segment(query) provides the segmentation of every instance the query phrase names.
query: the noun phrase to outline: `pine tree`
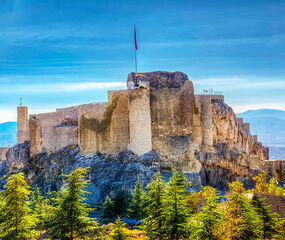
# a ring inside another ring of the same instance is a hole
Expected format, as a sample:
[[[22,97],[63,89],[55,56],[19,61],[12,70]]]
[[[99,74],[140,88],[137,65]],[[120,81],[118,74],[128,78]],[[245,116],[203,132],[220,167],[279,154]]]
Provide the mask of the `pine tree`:
[[[146,218],[144,218],[141,228],[149,238],[151,240],[161,240],[165,239],[164,236],[164,223],[163,219],[164,209],[164,204],[163,204],[165,197],[166,192],[165,189],[165,184],[161,177],[159,173],[156,173],[150,184],[148,184],[147,189],[147,194],[146,199],[147,203],[146,212]]]
[[[40,189],[36,186],[35,186],[33,191],[32,191],[30,203],[30,207],[32,211],[32,213],[38,220],[38,228],[41,229],[46,225],[47,218],[47,208],[46,201],[42,195],[40,193]]]
[[[227,195],[227,200],[225,208],[225,218],[223,219],[223,223],[221,227],[225,230],[223,231],[225,235],[222,239],[237,240],[249,240],[258,239],[261,235],[261,221],[253,206],[250,201],[245,195],[245,191],[243,187],[242,183],[236,181],[229,184],[229,192]]]
[[[107,196],[105,201],[103,205],[104,209],[103,207],[103,217],[106,218],[112,219],[116,217],[114,209],[114,205],[112,200],[111,200],[109,196]]]
[[[145,204],[146,206],[145,195],[146,195],[144,191],[143,190],[143,186],[138,176],[137,181],[134,190],[131,196],[131,200],[128,211],[129,213],[129,217],[137,220],[137,222],[145,216]]]
[[[264,199],[256,195],[255,195],[252,201],[257,213],[260,217],[262,222],[261,227],[262,225],[262,231],[263,239],[267,239],[266,238],[270,239],[275,236],[279,234],[279,230],[278,230],[281,226],[281,221],[277,213],[272,213],[269,206],[267,206]]]
[[[205,187],[203,187],[203,189],[202,193],[206,200],[205,204],[202,208],[200,212],[195,215],[192,220],[191,224],[192,234],[191,232],[192,239],[201,240],[219,240],[219,238],[216,233],[218,228],[220,223],[221,225],[222,215],[221,211],[218,207],[216,194],[215,189],[208,186]]]
[[[114,214],[116,217],[118,216],[122,218],[123,217],[127,214],[127,210],[129,206],[129,202],[130,196],[128,192],[124,190],[120,190],[116,192],[114,197],[112,198],[113,204]]]
[[[189,209],[187,203],[187,188],[190,184],[187,184],[185,175],[183,173],[179,173],[173,169],[173,175],[170,179],[166,186],[166,196],[164,202],[164,225],[166,233],[166,239],[177,240],[186,238],[188,234],[188,228],[187,224],[189,217]]]
[[[128,240],[130,239],[127,234],[124,228],[124,227],[126,224],[122,221],[120,217],[118,217],[115,222],[115,225],[113,230],[111,234],[111,239],[114,240]]]
[[[5,186],[5,190],[1,193],[3,197],[3,201],[2,205],[4,210],[3,214],[1,218],[0,227],[0,239],[5,240],[32,240],[36,239],[38,234],[35,229],[37,220],[30,214],[31,210],[28,206],[29,204],[29,198],[30,192],[29,187],[25,181],[25,177],[23,173],[12,175],[8,178],[7,183]]]
[[[87,232],[95,223],[87,216],[91,209],[87,208],[87,204],[82,202],[82,201],[86,199],[81,196],[85,193],[84,189],[89,182],[84,180],[84,176],[87,172],[87,168],[79,168],[75,170],[75,171],[68,175],[66,174],[67,180],[65,180],[66,184],[66,188],[62,190],[62,197],[59,201],[58,206],[54,208],[53,213],[52,221],[53,225],[50,231],[52,238],[58,238],[62,240],[68,239],[71,240],[77,237],[84,238]]]

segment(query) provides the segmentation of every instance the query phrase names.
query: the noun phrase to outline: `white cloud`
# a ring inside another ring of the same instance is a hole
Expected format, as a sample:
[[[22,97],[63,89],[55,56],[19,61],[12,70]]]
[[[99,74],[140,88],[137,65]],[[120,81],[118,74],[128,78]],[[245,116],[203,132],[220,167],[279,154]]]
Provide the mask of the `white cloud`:
[[[70,83],[46,84],[32,84],[12,85],[6,84],[0,85],[0,93],[15,93],[15,91],[18,93],[43,93],[56,92],[58,93],[63,92],[67,92],[82,91],[98,89],[115,89],[119,88],[121,89],[126,87],[126,83],[124,82],[85,82],[81,83]]]
[[[16,110],[0,110],[0,123],[2,123],[12,121],[16,121],[17,117],[17,115]]]

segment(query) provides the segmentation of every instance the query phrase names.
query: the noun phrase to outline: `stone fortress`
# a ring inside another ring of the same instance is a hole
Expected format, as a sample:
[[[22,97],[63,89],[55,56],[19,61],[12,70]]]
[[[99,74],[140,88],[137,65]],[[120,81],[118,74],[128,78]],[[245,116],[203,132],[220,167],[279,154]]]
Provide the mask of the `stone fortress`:
[[[17,119],[18,123],[17,142],[19,144],[29,141],[30,145],[30,158],[42,153],[55,152],[69,145],[78,145],[82,153],[101,153],[113,155],[125,150],[129,150],[140,156],[151,151],[159,153],[161,168],[168,170],[172,168],[191,174],[200,174],[206,183],[208,175],[217,174],[218,168],[240,177],[246,177],[253,174],[255,170],[269,170],[275,173],[277,168],[268,165],[269,153],[268,148],[262,146],[255,135],[250,135],[250,126],[241,119],[236,117],[232,109],[224,103],[224,95],[194,94],[193,84],[183,72],[175,72],[158,71],[145,73],[132,73],[128,75],[126,90],[108,91],[108,102],[86,104],[59,109],[54,112],[28,115],[28,107],[18,106],[17,111],[18,115]],[[3,147],[0,151],[2,160],[8,149]],[[135,82],[139,82],[145,88],[135,88]]]

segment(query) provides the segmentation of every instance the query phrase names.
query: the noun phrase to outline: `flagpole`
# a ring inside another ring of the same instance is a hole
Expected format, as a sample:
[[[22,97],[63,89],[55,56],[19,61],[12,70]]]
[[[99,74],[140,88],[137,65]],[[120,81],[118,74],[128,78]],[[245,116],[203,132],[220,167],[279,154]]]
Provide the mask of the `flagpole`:
[[[136,52],[137,50],[135,48],[135,72],[137,75],[137,57]]]
[[[134,25],[134,33],[135,47],[135,87],[138,87],[137,78],[137,53],[136,55],[137,49],[136,35],[136,31],[135,24]]]

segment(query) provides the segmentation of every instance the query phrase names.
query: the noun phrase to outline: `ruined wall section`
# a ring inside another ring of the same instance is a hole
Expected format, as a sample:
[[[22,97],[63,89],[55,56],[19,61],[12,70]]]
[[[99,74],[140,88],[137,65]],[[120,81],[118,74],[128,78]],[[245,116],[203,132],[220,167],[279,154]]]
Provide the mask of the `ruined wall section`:
[[[78,144],[78,111],[80,106],[75,106],[77,107],[72,107],[63,109],[59,109],[55,112],[47,113],[40,114],[30,115],[29,127],[30,135],[30,146],[31,150],[30,153],[32,156],[43,152],[53,152],[58,150],[69,145]]]
[[[11,147],[0,147],[0,161],[4,161],[8,159],[6,159],[6,154],[10,148]]]
[[[129,122],[129,96],[128,91],[111,91],[108,95],[108,103],[100,104],[80,109],[80,120],[79,124],[80,132],[79,139],[80,148],[82,152],[93,152],[91,153],[104,152],[110,154],[115,154],[123,150],[127,149],[130,142],[129,135],[130,137]]]
[[[29,120],[28,111],[28,107],[23,106],[19,106],[18,108],[17,106],[17,144],[24,143],[24,142],[29,140]]]
[[[200,163],[195,159],[194,154],[195,148],[192,140],[194,105],[194,90],[192,82],[187,79],[182,86],[173,88],[169,87],[155,88],[151,88],[151,99],[150,103],[152,126],[152,148],[159,151],[162,169],[169,169],[174,168],[185,172],[194,173],[200,172]]]

